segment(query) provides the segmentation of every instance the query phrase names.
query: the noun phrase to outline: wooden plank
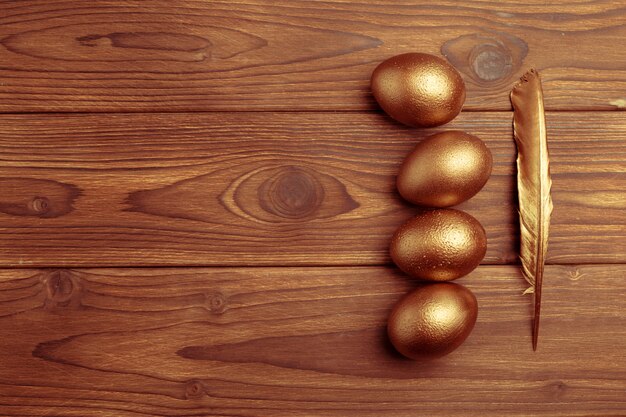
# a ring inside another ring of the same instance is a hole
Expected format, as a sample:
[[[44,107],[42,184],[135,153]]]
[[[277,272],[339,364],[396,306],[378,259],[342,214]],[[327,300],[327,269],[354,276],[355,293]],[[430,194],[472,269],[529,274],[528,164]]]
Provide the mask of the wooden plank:
[[[626,97],[626,10],[621,2],[593,1],[557,2],[479,1],[413,0],[396,3],[381,1],[232,1],[228,2],[145,0],[70,1],[0,0],[0,112],[98,111],[285,110],[374,109],[368,82],[373,67],[391,55],[413,51],[445,55],[462,72],[468,87],[467,110],[510,109],[508,94],[512,83],[530,67],[537,67],[543,75],[546,103],[549,109],[602,110],[624,108]]]
[[[203,114],[29,115],[2,116],[0,139],[0,263],[5,266],[246,265],[367,265],[389,263],[387,248],[393,230],[419,210],[402,201],[395,190],[395,176],[400,162],[420,138],[442,129],[420,130],[401,128],[377,114],[207,113]],[[552,159],[554,210],[548,256],[549,263],[573,263],[626,262],[626,160],[626,120],[618,113],[576,113],[549,113],[548,121]],[[518,237],[511,113],[465,113],[446,128],[466,130],[484,139],[495,157],[494,172],[486,187],[471,200],[458,207],[474,215],[486,227],[489,243],[485,263],[496,264],[516,262]]]
[[[448,356],[431,362],[414,362],[400,358],[386,340],[384,327],[390,307],[414,285],[392,268],[376,267],[158,269],[40,270],[0,270],[0,328],[4,337],[0,347],[0,414],[4,416],[46,415],[115,416],[159,415],[164,416],[352,416],[622,416],[626,410],[626,315],[626,265],[598,265],[594,266],[549,266],[546,271],[541,336],[538,352],[532,352],[530,337],[531,298],[521,294],[526,286],[517,266],[484,266],[459,281],[473,290],[479,300],[479,317],[475,329],[464,345]]]

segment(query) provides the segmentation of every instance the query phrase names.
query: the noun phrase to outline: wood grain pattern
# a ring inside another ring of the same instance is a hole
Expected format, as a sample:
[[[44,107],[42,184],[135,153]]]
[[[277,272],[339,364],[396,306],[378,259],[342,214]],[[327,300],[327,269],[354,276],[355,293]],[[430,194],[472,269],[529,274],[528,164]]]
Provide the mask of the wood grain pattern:
[[[459,281],[475,292],[480,306],[478,324],[464,345],[444,359],[421,363],[401,359],[386,342],[384,326],[391,305],[413,285],[393,268],[269,268],[42,270],[0,270],[0,328],[4,337],[0,347],[0,414],[4,416],[158,416],[418,416],[622,416],[626,408],[626,355],[623,346],[626,341],[626,265],[599,266],[547,266],[542,337],[539,350],[533,354],[530,342],[530,298],[521,294],[526,285],[516,266],[484,266]]]
[[[626,51],[623,40],[626,35],[626,9],[621,1],[518,2],[514,0],[493,2],[476,1],[416,0],[399,2],[377,1],[359,2],[332,0],[326,2],[281,0],[219,1],[111,0],[94,2],[82,1],[1,0],[0,5],[0,112],[98,111],[282,110],[360,110],[373,108],[368,79],[374,67],[385,58],[402,52],[417,51],[445,55],[462,73],[469,89],[466,110],[509,109],[508,93],[513,82],[530,67],[537,67],[543,75],[547,109],[609,110],[626,108]]]
[[[162,417],[340,417],[503,417],[626,417],[626,155],[625,113],[596,110],[626,110],[626,6],[619,0],[524,1],[380,0],[277,1],[127,0],[0,0],[0,114],[0,122],[0,416]],[[401,161],[418,140],[444,129],[461,129],[484,138],[494,155],[494,173],[484,190],[460,208],[476,216],[486,227],[490,246],[483,265],[459,282],[474,291],[480,304],[477,327],[463,346],[443,359],[419,364],[399,357],[385,337],[386,316],[400,296],[417,285],[389,264],[387,246],[395,228],[419,210],[398,198],[393,180]],[[542,324],[538,353],[531,348],[532,303],[516,262],[519,238],[509,91],[513,83],[531,66],[542,73],[548,113],[548,132],[552,161],[554,211],[543,292]],[[369,76],[376,65],[389,56],[413,50],[443,55],[462,73],[469,94],[463,114],[441,129],[420,130],[401,127],[380,113],[369,91]]]
[[[2,116],[0,136],[0,263],[5,266],[210,265],[367,265],[388,263],[388,242],[394,230],[418,210],[401,200],[395,190],[395,176],[400,163],[415,143],[426,135],[440,130],[405,129],[377,114],[209,113],[181,114]],[[575,113],[549,113],[548,121],[552,162],[554,210],[548,256],[548,263],[571,263],[626,262],[626,161],[626,120],[618,113]],[[510,113],[465,113],[445,128],[466,130],[484,139],[494,155],[494,172],[486,187],[475,197],[461,206],[485,225],[489,241],[486,263],[496,264],[516,262],[518,247],[514,167],[515,152]]]

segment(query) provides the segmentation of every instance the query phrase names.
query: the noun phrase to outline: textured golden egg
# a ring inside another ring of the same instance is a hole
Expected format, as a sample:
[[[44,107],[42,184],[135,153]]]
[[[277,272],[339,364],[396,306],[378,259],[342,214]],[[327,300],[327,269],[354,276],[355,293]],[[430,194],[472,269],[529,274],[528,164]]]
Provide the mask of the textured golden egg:
[[[390,251],[391,258],[402,271],[415,278],[436,281],[450,281],[466,275],[477,267],[486,254],[487,240],[484,228],[475,218],[464,212],[452,209],[438,209],[424,212],[409,220],[396,231],[391,240]]]
[[[405,159],[400,169],[397,179],[397,188],[402,197],[415,204],[433,207],[446,207],[456,205],[474,196],[486,183],[491,173],[492,167],[492,154],[481,139],[460,131],[446,131],[429,136],[421,141]]]
[[[441,125],[447,123],[459,114],[465,100],[465,85],[461,76],[448,62],[441,58],[432,55],[421,53],[407,53],[389,58],[377,66],[371,77],[371,88],[375,98],[383,110],[394,119],[407,125],[419,127],[429,127]]]
[[[414,359],[428,359],[444,356],[457,348],[467,339],[475,324],[478,312],[477,300],[471,291],[460,285],[452,283],[436,283],[421,287],[405,295],[394,307],[389,318],[387,330],[391,342],[398,351],[405,356]]]

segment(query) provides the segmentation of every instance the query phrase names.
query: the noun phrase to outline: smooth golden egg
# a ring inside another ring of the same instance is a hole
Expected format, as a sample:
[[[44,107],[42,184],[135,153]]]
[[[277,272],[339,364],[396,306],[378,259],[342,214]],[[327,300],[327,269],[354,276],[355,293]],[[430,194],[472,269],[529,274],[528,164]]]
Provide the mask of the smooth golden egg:
[[[390,251],[391,258],[400,269],[414,278],[435,281],[450,281],[466,275],[477,267],[486,254],[487,240],[485,231],[481,224],[472,216],[464,212],[452,209],[437,209],[423,212],[406,222],[396,231],[391,240]]]
[[[465,98],[465,85],[461,76],[448,62],[441,58],[432,55],[421,53],[406,53],[389,58],[376,67],[371,77],[371,88],[375,98],[383,110],[394,119],[407,125],[419,127],[430,127],[445,124],[458,115],[462,108]]]
[[[454,130],[434,134],[422,140],[406,158],[401,166],[397,179],[397,188],[402,197],[415,204],[432,207],[447,207],[459,204],[472,197],[482,189],[491,175],[492,167],[492,155],[484,142],[477,137],[461,131]]]
[[[406,357],[414,359],[429,359],[444,356],[459,347],[467,338],[474,327],[478,313],[478,306],[476,298],[471,291],[460,285],[452,283],[434,283],[416,289],[404,296],[394,307],[389,317],[387,329],[389,338],[394,347]]]

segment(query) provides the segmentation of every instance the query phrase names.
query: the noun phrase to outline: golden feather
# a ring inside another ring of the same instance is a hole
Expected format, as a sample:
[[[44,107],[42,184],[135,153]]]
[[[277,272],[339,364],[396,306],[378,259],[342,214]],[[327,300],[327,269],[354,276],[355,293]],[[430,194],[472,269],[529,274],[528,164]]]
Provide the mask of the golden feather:
[[[539,74],[531,68],[514,87],[511,93],[511,100],[514,112],[513,124],[515,141],[518,149],[517,165],[519,210],[521,239],[520,246],[520,256],[523,276],[531,286],[525,293],[534,293],[534,312],[532,338],[533,350],[537,348],[541,301],[541,293],[545,258],[547,250],[550,220],[553,207],[550,194],[551,184],[543,96]]]

